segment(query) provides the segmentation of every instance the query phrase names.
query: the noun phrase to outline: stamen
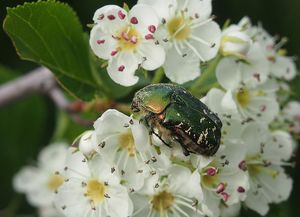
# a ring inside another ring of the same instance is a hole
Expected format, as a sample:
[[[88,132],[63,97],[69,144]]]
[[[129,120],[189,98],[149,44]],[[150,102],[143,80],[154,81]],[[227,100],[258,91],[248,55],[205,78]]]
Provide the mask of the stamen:
[[[123,20],[126,16],[121,10],[118,12],[118,14],[119,18]]]
[[[217,169],[216,169],[212,167],[210,168],[208,168],[206,172],[206,175],[209,176],[215,176],[217,173]]]
[[[154,36],[152,34],[149,34],[145,35],[145,37],[146,40],[150,40],[154,39]]]
[[[177,34],[183,30],[186,26],[187,25],[184,21],[184,24],[177,29],[174,34],[170,36],[170,38],[173,37],[175,38]]]
[[[173,207],[182,214],[187,217],[188,217],[190,216],[177,205],[175,204],[174,203]]]
[[[123,39],[126,39],[124,40],[129,41],[130,39],[129,35],[127,35],[129,34],[125,32],[121,32],[123,33],[121,34]]]
[[[230,196],[228,193],[224,192],[221,193],[221,194],[223,198],[224,202],[227,202]]]
[[[185,9],[187,9],[187,6],[189,2],[189,0],[185,0],[184,4],[182,8]]]
[[[216,191],[217,194],[219,194],[223,192],[224,192],[225,188],[225,184],[224,183],[220,183],[217,188]]]
[[[254,75],[253,73],[253,77],[257,79],[258,83],[259,82],[262,80],[260,78],[260,74],[259,73],[255,73]]]
[[[138,24],[138,19],[136,17],[132,17],[130,21],[132,24]]]
[[[239,193],[244,193],[245,191],[245,189],[241,186],[239,186],[237,190]]]
[[[214,20],[215,18],[215,16],[212,16],[212,17],[206,20],[198,22],[197,20],[194,24],[193,24],[189,27],[192,29],[194,29],[204,25]]]
[[[99,20],[103,20],[105,16],[103,15],[105,14],[100,14],[97,19]]]
[[[247,165],[245,160],[241,161],[239,164],[239,168],[244,171],[247,171]]]
[[[111,56],[115,56],[118,52],[119,51],[115,50],[111,52]]]
[[[205,62],[204,58],[202,57],[195,47],[192,46],[189,42],[185,41],[184,43],[195,53],[202,62]]]
[[[114,20],[115,18],[115,16],[113,15],[109,15],[106,17],[110,20]]]
[[[105,42],[105,40],[97,40],[97,43],[98,45],[106,43]]]
[[[175,49],[180,56],[184,56],[183,55],[180,49],[179,48],[177,43],[175,39],[174,44]]]
[[[119,65],[118,71],[123,72],[125,68],[124,64],[123,66],[122,64],[120,67]]]
[[[150,25],[148,28],[148,29],[151,33],[155,33],[156,29],[157,28],[153,25]]]
[[[188,202],[182,201],[177,199],[175,203],[180,204],[187,207],[191,209],[193,209],[195,208],[191,205],[193,204],[186,203]]]
[[[261,113],[262,112],[265,112],[267,107],[266,105],[262,105],[260,108]]]
[[[275,50],[278,50],[282,47],[288,42],[288,38],[286,37],[284,37],[274,46]]]
[[[136,36],[132,36],[130,39],[130,41],[134,44],[136,44],[138,40]]]
[[[207,46],[212,48],[213,46],[214,48],[215,43],[210,43],[194,35],[191,35],[190,38],[203,44]]]

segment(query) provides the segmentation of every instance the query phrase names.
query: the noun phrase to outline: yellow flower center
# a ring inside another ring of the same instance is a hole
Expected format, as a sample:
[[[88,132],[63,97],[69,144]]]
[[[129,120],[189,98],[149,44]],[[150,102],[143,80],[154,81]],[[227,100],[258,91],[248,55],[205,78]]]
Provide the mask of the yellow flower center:
[[[123,28],[119,35],[118,33],[118,50],[123,51],[135,51],[139,45],[141,40],[141,37],[139,33],[134,27],[130,26]]]
[[[136,150],[133,136],[131,130],[129,129],[128,131],[124,133],[119,136],[119,143],[121,148],[126,150],[127,151],[129,156],[131,157],[135,156],[136,152]]]
[[[48,188],[49,189],[53,191],[56,191],[58,188],[59,187],[63,184],[64,180],[64,177],[58,174],[54,174],[53,176],[52,174],[48,180],[47,186]]]
[[[181,41],[185,40],[191,36],[192,30],[189,25],[190,25],[191,19],[189,18],[185,18],[183,15],[172,18],[167,24],[167,29],[171,38],[173,38],[179,41]]]
[[[106,189],[106,185],[105,187],[104,183],[100,182],[99,181],[95,179],[92,179],[88,181],[86,185],[86,191],[85,196],[89,198],[93,203],[95,205],[99,204],[100,203],[104,200]]]
[[[218,174],[214,175],[216,176],[210,176],[206,175],[202,176],[202,181],[203,185],[209,188],[216,188],[220,182]]]
[[[244,108],[248,106],[251,100],[251,96],[249,90],[242,88],[238,91],[238,92],[236,96],[236,98],[238,102],[241,106],[242,107]]]
[[[151,201],[152,207],[155,211],[159,212],[160,216],[161,217],[165,216],[164,215],[164,212],[168,210],[173,204],[175,199],[173,195],[170,193],[166,191],[162,191],[155,195],[153,197]]]

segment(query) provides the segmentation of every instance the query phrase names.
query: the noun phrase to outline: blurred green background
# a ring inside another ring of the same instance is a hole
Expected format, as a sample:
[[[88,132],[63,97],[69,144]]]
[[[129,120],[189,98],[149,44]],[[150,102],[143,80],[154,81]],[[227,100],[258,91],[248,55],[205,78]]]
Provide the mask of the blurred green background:
[[[57,111],[51,101],[46,96],[34,96],[17,102],[4,108],[0,108],[0,210],[7,209],[14,209],[18,205],[20,213],[32,213],[32,209],[25,201],[23,196],[14,194],[11,185],[11,179],[13,175],[22,165],[34,162],[38,151],[52,140],[59,135],[64,137],[66,142],[70,142],[84,129],[75,125],[68,118]],[[242,17],[246,15],[250,17],[254,23],[261,21],[263,25],[272,35],[287,36],[289,40],[288,44],[285,46],[288,50],[288,55],[296,57],[300,55],[300,44],[298,41],[300,38],[300,0],[213,0],[214,12],[221,26],[228,17],[233,22],[238,22]],[[10,40],[1,27],[0,32],[0,83],[3,83],[21,75],[36,67],[33,63],[20,60]],[[272,206],[272,212],[267,216],[280,217],[299,216],[298,212],[298,208],[300,197],[300,187],[296,184],[300,182],[300,173],[299,156],[296,156],[297,166],[291,173],[294,178],[294,185],[293,192],[289,201],[278,206]],[[89,31],[85,24],[92,23],[91,19],[95,10],[105,4],[117,4],[122,5],[124,1],[92,0],[66,0],[65,2],[71,5],[78,14],[86,31]],[[1,0],[0,5],[0,19],[2,23],[6,15],[6,7],[13,7],[19,4],[23,4],[24,0]],[[293,97],[300,99],[300,81],[299,77],[292,83],[294,91],[298,94]],[[258,216],[252,212],[242,213],[242,216]],[[57,123],[60,127],[60,132],[55,129]],[[126,1],[130,6],[136,1]],[[69,130],[71,125],[73,128],[72,132]],[[56,121],[60,116],[60,123]]]

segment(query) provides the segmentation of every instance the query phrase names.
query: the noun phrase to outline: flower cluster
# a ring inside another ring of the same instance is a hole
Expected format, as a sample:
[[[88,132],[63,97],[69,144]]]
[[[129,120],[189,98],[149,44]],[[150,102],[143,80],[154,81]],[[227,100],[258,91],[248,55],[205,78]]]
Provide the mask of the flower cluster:
[[[211,0],[140,0],[130,11],[114,5],[108,5],[97,10],[93,18],[95,23],[91,31],[90,44],[94,53],[100,58],[108,61],[107,71],[114,81],[124,86],[135,85],[139,79],[135,72],[140,68],[151,71],[162,67],[167,77],[172,81],[180,84],[194,80],[201,74],[201,69],[209,69],[211,78],[205,97],[199,98],[212,112],[217,114],[223,125],[221,132],[221,144],[216,154],[210,157],[192,153],[186,156],[176,138],[171,138],[169,145],[159,137],[161,128],[150,129],[143,121],[134,116],[128,116],[116,110],[107,110],[95,121],[93,129],[82,134],[63,155],[64,161],[55,161],[56,157],[61,159],[62,155],[56,154],[51,161],[51,169],[48,164],[49,154],[41,154],[39,168],[26,168],[17,175],[14,181],[16,190],[26,193],[31,204],[40,207],[50,207],[54,203],[59,214],[68,217],[94,216],[99,217],[202,217],[237,216],[243,206],[253,210],[262,215],[268,214],[270,204],[277,204],[288,199],[292,188],[292,180],[285,171],[285,167],[293,167],[292,158],[295,151],[295,140],[300,134],[300,102],[289,101],[289,81],[296,77],[297,72],[294,60],[282,47],[286,40],[273,37],[260,25],[254,26],[246,16],[238,24],[226,25],[222,31],[217,23],[213,21]],[[201,139],[206,139],[207,132],[201,132]],[[186,85],[187,89],[195,90],[195,86]],[[34,182],[29,182],[34,175]],[[161,108],[164,105],[153,105]],[[205,61],[207,66],[201,67]]]
[[[29,166],[25,166],[14,176],[13,181],[13,185],[15,190],[20,193],[25,193],[28,202],[31,205],[38,208],[39,214],[40,217],[63,217],[54,206],[54,199],[55,193],[59,187],[63,184],[65,178],[63,174],[67,153],[67,145],[62,143],[56,143],[48,146],[43,149],[40,153],[38,157],[38,161],[36,166],[31,165]]]
[[[221,30],[217,23],[213,21],[211,0],[188,0],[184,1],[174,0],[139,0],[137,4],[128,12],[122,8],[114,5],[109,5],[101,8],[96,11],[93,19],[95,24],[91,32],[90,41],[91,48],[98,57],[108,61],[107,71],[110,76],[115,82],[125,86],[131,86],[137,83],[139,79],[134,72],[140,67],[147,70],[154,70],[162,66],[167,77],[172,81],[181,84],[194,79],[200,75],[200,63],[213,59],[217,55],[220,45]]]

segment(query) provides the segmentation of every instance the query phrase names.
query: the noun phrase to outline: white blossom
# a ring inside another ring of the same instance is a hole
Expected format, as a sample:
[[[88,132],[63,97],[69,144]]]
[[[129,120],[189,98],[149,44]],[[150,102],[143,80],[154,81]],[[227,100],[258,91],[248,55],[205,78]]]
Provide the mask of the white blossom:
[[[242,59],[245,59],[248,52],[249,52],[252,42],[251,38],[250,37],[243,29],[243,28],[237,25],[231,25],[222,32],[221,42],[220,51],[221,52],[223,56],[235,56]]]
[[[181,166],[175,166],[175,165],[168,170],[168,175],[161,178],[159,182],[155,183],[148,183],[149,186],[146,185],[144,190],[143,188],[140,192],[132,195],[132,199],[134,203],[135,207],[134,211],[133,216],[149,216],[153,217],[174,216],[186,216],[186,217],[195,215],[200,216],[204,215],[203,210],[202,197],[203,195],[199,184],[200,182],[200,177],[197,171],[192,173],[189,169]]]
[[[249,66],[244,63],[237,62],[233,57],[222,59],[216,70],[216,76],[219,83],[226,91],[223,95],[221,101],[221,106],[230,113],[234,114],[238,113],[244,119],[251,119],[269,123],[275,118],[279,111],[279,106],[276,97],[276,93],[278,86],[276,82],[269,79],[267,82],[267,74],[260,74],[254,73],[257,66],[258,73],[262,68],[255,64],[250,62],[251,66]],[[248,67],[253,68],[253,74],[249,77],[250,73],[247,69]],[[263,78],[266,81],[262,81]]]
[[[108,164],[100,155],[95,155],[90,159],[86,158],[83,154],[74,148],[70,148],[64,170],[65,170],[65,181],[58,190],[55,200],[55,205],[65,216],[70,217],[95,216],[126,217],[131,215],[133,207],[126,188],[120,184],[120,178],[117,171],[112,171],[113,165]]]
[[[298,135],[300,134],[300,103],[297,101],[290,101],[284,108],[282,112],[283,118],[287,120],[289,125],[290,130],[295,134]]]
[[[151,5],[160,17],[161,24],[156,34],[160,44],[162,44],[166,49],[166,60],[163,67],[167,77],[172,81],[181,84],[194,79],[200,75],[200,62],[205,62],[215,57],[218,51],[220,44],[221,31],[218,25],[211,16],[212,9],[211,0],[205,0],[201,1],[195,0],[167,0],[163,1],[159,0],[139,0],[137,3]]]
[[[53,205],[54,197],[55,193],[64,181],[63,170],[67,152],[66,144],[58,143],[57,144],[53,144],[46,147],[39,153],[38,159],[37,166],[25,166],[15,175],[13,179],[13,183],[14,189],[18,192],[26,194],[27,199],[30,204],[36,207],[50,207]]]
[[[247,31],[249,36],[262,47],[265,55],[269,61],[270,67],[269,71],[271,75],[281,79],[289,81],[296,77],[297,72],[296,65],[294,59],[291,57],[286,56],[286,50],[282,49],[283,45],[287,42],[287,38],[283,38],[277,43],[277,38],[272,36],[263,28],[261,24],[257,26],[253,26],[249,18],[245,17],[240,21],[239,25]]]
[[[283,166],[290,166],[291,164],[287,162],[291,157],[293,150],[293,142],[291,136],[287,133],[283,131],[275,131],[270,133],[267,128],[267,127],[261,124],[251,123],[244,132],[243,137],[248,149],[246,159],[240,163],[240,168],[248,171],[250,178],[250,188],[245,202],[246,206],[252,209],[262,215],[264,215],[268,212],[270,203],[279,203],[285,200],[289,197],[292,187],[292,179],[288,177],[284,171]]]
[[[115,164],[122,174],[122,179],[126,181],[126,186],[131,190],[139,190],[144,184],[145,179],[150,176],[156,175],[156,170],[163,166],[165,163],[162,158],[158,155],[151,143],[149,133],[145,126],[141,124],[136,120],[121,113],[115,110],[108,110],[95,122],[94,126],[98,141],[97,147],[95,148],[97,152],[101,154],[106,160]]]
[[[154,35],[159,23],[159,20],[154,10],[150,7],[146,5],[135,5],[128,13],[123,9],[115,5],[107,5],[97,10],[94,15],[93,19],[96,25],[92,29],[90,37],[90,45],[94,53],[100,58],[108,60],[108,65],[107,70],[112,80],[124,86],[131,86],[137,83],[139,79],[138,77],[134,75],[139,66],[147,70],[154,70],[161,66],[165,60],[165,50],[159,45],[155,44]]]
[[[90,155],[94,153],[92,152],[95,152],[95,147],[97,143],[97,140],[95,131],[90,130],[85,132],[80,136],[79,141],[78,147],[81,152],[86,155]]]

